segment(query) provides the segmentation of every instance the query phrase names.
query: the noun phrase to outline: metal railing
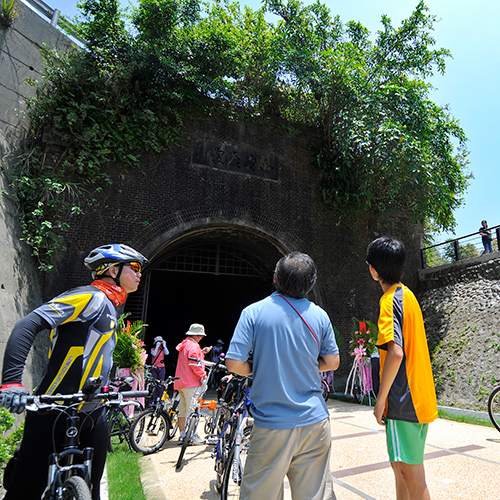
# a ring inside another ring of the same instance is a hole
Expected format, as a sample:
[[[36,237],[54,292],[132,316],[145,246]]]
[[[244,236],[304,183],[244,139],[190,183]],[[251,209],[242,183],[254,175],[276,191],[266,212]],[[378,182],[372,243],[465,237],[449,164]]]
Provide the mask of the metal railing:
[[[457,261],[482,256],[485,252],[482,241],[482,237],[478,232],[477,232],[455,239],[451,239],[445,242],[423,248],[421,251],[421,259],[422,269],[450,264]],[[493,252],[498,252],[500,247],[500,225],[488,228],[492,233],[493,240],[492,242]]]

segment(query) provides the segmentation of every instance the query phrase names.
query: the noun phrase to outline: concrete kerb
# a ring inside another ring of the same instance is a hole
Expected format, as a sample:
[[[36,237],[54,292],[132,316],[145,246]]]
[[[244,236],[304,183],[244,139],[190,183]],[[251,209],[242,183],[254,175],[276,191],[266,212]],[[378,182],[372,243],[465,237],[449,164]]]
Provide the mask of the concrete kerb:
[[[161,484],[150,456],[144,456],[140,459],[141,475],[141,481],[145,495],[148,500],[167,500],[162,489]]]
[[[455,415],[461,416],[472,417],[487,421],[490,420],[488,412],[484,412],[462,409],[453,407],[439,406],[438,405],[438,409],[450,414]]]

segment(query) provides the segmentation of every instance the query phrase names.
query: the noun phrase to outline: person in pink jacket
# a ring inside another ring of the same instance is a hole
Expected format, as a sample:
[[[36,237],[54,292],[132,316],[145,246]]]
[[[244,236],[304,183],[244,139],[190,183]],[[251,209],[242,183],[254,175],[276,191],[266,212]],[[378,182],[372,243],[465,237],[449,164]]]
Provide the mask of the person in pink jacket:
[[[199,366],[188,358],[204,359],[204,355],[210,351],[212,347],[206,347],[202,349],[199,344],[200,340],[206,336],[204,326],[196,323],[191,325],[189,329],[186,333],[186,337],[181,343],[176,346],[176,350],[179,352],[175,375],[178,379],[174,382],[174,389],[179,391],[180,397],[178,421],[179,427],[181,434],[179,443],[181,444],[185,435],[184,430],[187,416],[192,410],[196,401],[201,396],[201,388],[203,379],[207,376],[204,366]],[[192,444],[202,444],[205,442],[196,435],[192,441]]]

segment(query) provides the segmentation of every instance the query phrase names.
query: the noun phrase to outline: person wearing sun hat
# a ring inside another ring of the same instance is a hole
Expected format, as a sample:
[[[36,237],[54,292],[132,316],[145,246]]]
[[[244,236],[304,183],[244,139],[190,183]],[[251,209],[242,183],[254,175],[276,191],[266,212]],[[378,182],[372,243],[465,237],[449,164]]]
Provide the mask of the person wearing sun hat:
[[[187,417],[194,407],[194,404],[200,395],[201,391],[202,381],[207,375],[204,367],[196,364],[188,359],[190,357],[204,360],[205,355],[213,348],[209,347],[201,348],[199,343],[206,335],[204,326],[194,322],[186,333],[186,338],[175,347],[179,354],[175,375],[178,379],[174,382],[174,389],[179,391],[180,397],[178,421],[181,433],[180,444],[184,438],[184,430]],[[196,435],[192,442],[194,444],[203,444],[203,441]]]

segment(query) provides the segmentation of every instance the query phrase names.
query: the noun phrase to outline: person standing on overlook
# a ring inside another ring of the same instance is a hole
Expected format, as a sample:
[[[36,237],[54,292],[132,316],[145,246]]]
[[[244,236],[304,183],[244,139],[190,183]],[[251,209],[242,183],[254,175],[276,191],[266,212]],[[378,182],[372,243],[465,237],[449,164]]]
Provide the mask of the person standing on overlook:
[[[481,224],[481,228],[479,229],[479,233],[482,237],[482,241],[484,248],[484,250],[481,255],[484,255],[485,253],[489,253],[493,252],[492,239],[492,234],[490,229],[488,229],[488,224],[486,220],[483,220]]]
[[[28,354],[36,336],[44,330],[51,330],[51,347],[44,376],[34,394],[69,394],[79,392],[89,378],[103,376],[102,385],[106,385],[113,362],[113,353],[116,343],[117,307],[125,303],[128,294],[136,291],[140,283],[142,267],[148,260],[133,248],[120,244],[111,244],[95,248],[84,260],[84,264],[92,273],[94,280],[90,285],[82,286],[65,292],[39,307],[17,322],[13,329],[5,350],[0,395],[0,405],[15,413],[20,413],[25,409],[28,391],[22,386],[22,376]],[[65,434],[65,418],[59,418],[60,412],[50,411],[46,413],[27,412],[24,433],[19,454],[5,499],[10,500],[39,500],[47,484],[48,468],[48,457],[53,451],[53,430],[55,423],[55,442],[62,445]],[[92,418],[87,418],[82,428],[80,439],[82,447],[94,447],[94,454],[92,464],[92,499],[100,499],[100,482],[104,469],[108,444],[108,426],[104,407],[92,412]]]
[[[255,423],[250,440],[250,445],[241,486],[240,500],[279,500],[283,498],[283,481],[286,475],[290,483],[292,499],[331,500],[335,498],[330,467],[331,433],[328,409],[322,395],[320,372],[338,369],[340,357],[331,322],[325,311],[305,298],[315,284],[317,276],[316,266],[308,255],[298,252],[292,252],[278,261],[274,275],[275,292],[266,298],[247,307],[242,311],[226,355],[226,366],[230,371],[243,375],[253,374],[251,394],[252,405],[251,410]],[[248,362],[253,349],[253,363]]]

